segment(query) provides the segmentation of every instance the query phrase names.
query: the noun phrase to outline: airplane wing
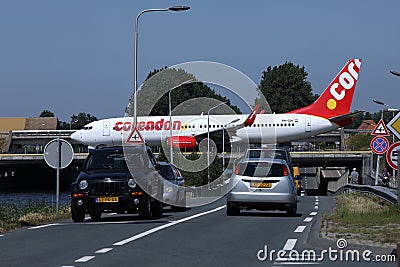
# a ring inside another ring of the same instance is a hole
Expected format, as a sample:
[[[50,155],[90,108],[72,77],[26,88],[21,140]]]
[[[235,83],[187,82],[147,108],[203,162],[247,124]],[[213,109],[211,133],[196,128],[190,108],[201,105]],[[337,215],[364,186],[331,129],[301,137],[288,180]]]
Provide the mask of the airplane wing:
[[[209,133],[210,135],[210,139],[214,140],[217,144],[222,143],[223,130],[224,132],[225,130],[224,136],[226,140],[226,142],[229,141],[229,136],[235,135],[236,131],[242,128],[251,126],[254,122],[256,118],[256,116],[260,108],[260,106],[258,103],[255,107],[246,119],[246,120],[241,123],[234,126],[228,126],[223,129],[210,130]],[[203,139],[207,138],[208,134],[208,132],[206,132],[193,136],[197,139],[196,140],[198,143]]]

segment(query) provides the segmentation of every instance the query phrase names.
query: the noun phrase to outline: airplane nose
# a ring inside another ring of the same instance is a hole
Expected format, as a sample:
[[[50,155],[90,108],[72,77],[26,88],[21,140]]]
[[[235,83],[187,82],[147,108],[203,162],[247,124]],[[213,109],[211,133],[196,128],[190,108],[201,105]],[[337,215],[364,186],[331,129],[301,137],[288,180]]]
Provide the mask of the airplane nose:
[[[70,137],[71,140],[79,142],[80,140],[81,142],[81,136],[80,131],[75,131],[77,132],[72,133]]]

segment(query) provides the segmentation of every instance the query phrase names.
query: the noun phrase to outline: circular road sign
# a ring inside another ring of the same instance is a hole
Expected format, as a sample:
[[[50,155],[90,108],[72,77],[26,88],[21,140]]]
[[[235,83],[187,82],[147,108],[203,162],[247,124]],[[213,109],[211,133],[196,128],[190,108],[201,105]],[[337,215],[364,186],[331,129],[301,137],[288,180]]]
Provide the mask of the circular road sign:
[[[387,139],[385,137],[381,136],[375,136],[371,141],[370,146],[373,152],[377,154],[383,154],[387,151],[389,147],[389,143]]]
[[[44,158],[46,163],[51,167],[56,169],[59,168],[61,169],[66,167],[72,162],[73,156],[73,149],[70,143],[62,139],[53,139],[45,146],[44,153]]]
[[[400,145],[400,141],[393,143],[389,148],[387,152],[386,157],[387,161],[390,166],[391,167],[395,170],[399,169],[398,168],[398,154],[397,149]]]

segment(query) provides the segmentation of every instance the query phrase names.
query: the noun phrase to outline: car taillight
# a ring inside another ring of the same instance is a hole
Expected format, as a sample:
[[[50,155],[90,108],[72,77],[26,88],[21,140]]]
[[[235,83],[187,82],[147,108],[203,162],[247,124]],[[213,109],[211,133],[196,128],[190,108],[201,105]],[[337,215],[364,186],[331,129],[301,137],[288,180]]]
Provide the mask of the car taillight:
[[[240,164],[238,165],[237,166],[234,173],[237,175],[239,174],[241,165]]]
[[[289,174],[288,169],[286,166],[287,165],[282,164],[283,175],[286,176]]]

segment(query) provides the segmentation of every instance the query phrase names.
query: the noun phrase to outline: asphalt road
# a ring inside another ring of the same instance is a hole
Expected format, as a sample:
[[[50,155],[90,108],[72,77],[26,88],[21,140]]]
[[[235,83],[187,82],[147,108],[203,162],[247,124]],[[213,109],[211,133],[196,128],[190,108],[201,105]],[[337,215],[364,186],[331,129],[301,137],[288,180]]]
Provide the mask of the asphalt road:
[[[283,249],[288,253],[295,250],[301,252],[306,249],[315,249],[317,255],[321,256],[321,250],[331,246],[337,250],[336,243],[322,242],[316,238],[322,215],[332,209],[333,201],[331,197],[304,196],[299,198],[297,217],[289,217],[283,212],[271,212],[243,211],[240,216],[226,217],[225,198],[204,207],[193,208],[185,212],[171,213],[166,209],[163,218],[156,220],[141,220],[135,215],[107,215],[99,222],[91,222],[89,218],[85,223],[74,223],[68,220],[38,227],[25,228],[0,236],[0,266],[175,266],[275,266],[290,265],[305,266],[317,263],[323,266],[366,266],[366,261],[356,263],[340,260],[331,261],[326,253],[323,261],[315,262],[295,262],[277,258],[277,251]],[[371,263],[367,266],[396,266],[396,263],[382,264]],[[270,257],[272,249],[276,251]]]

